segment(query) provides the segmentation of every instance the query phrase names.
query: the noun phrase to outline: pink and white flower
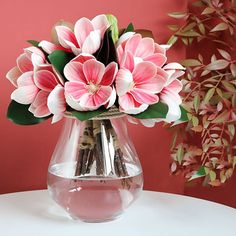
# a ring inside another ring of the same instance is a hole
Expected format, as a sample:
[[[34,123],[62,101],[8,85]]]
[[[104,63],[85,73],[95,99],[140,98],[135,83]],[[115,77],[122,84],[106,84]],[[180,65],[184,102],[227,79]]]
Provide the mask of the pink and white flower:
[[[120,111],[129,114],[137,114],[147,109],[149,105],[156,103],[159,101],[158,93],[163,89],[163,82],[159,78],[157,67],[153,63],[149,62],[141,62],[136,65],[135,66],[132,57],[132,55],[128,54],[129,55],[122,65],[122,68],[118,72],[116,79],[116,90],[119,97],[118,101],[120,106]]]
[[[60,45],[56,45],[47,41],[43,41],[39,44],[43,49],[45,51],[49,54],[56,50],[63,48],[72,52],[76,55],[83,53],[87,53],[92,54],[96,52],[99,48],[103,37],[105,32],[108,28],[110,26],[108,21],[105,15],[98,15],[90,21],[89,19],[84,17],[80,19],[76,22],[74,27],[74,31],[70,28],[66,26],[61,25],[55,27]]]
[[[17,66],[13,67],[7,74],[6,76],[9,81],[16,87],[17,87],[17,81],[18,79],[22,74],[27,72],[36,70],[38,67],[47,65],[46,64],[46,59],[44,53],[39,49],[35,47],[29,47],[24,49],[24,53],[19,56],[16,61],[17,62]]]
[[[165,48],[154,42],[155,41],[151,38],[146,37],[142,38],[143,37],[139,34],[135,34],[134,32],[127,32],[121,36],[117,44],[117,51],[119,63],[120,64],[124,63],[121,61],[125,60],[127,53],[129,53],[133,56],[135,64],[136,64],[143,61],[148,61],[153,63],[157,66],[162,67],[165,63],[167,59],[165,55],[166,51]]]
[[[66,78],[70,81],[65,83],[65,88],[66,100],[69,105],[76,110],[82,111],[89,110],[95,110],[103,105],[107,105],[107,108],[113,105],[115,101],[116,95],[114,87],[112,85],[114,81],[117,71],[117,63],[112,62],[105,67],[102,63],[94,59],[88,59],[83,58],[84,62],[83,63],[79,62],[81,58],[77,58],[78,61],[72,61],[67,64],[64,69],[64,73]]]

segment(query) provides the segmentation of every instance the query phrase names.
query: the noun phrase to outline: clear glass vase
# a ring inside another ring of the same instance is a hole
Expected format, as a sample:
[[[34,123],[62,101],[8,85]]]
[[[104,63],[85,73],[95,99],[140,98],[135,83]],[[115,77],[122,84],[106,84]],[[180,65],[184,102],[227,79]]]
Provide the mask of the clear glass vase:
[[[143,182],[142,169],[137,155],[133,145],[128,135],[125,118],[118,118],[98,120],[91,120],[82,122],[76,119],[70,118],[66,118],[65,124],[49,165],[48,174],[48,188],[51,196],[62,208],[66,210],[73,219],[79,219],[88,222],[100,222],[112,220],[116,218],[138,198],[143,186]]]

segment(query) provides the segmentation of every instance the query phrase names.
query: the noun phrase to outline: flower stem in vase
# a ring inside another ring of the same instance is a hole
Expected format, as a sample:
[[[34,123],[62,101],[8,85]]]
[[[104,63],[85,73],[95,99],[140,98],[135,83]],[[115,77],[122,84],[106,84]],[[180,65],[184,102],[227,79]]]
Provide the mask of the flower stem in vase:
[[[94,145],[93,132],[93,125],[92,121],[87,121],[85,125],[86,125],[82,136],[82,140],[80,145],[79,148],[79,154],[76,168],[75,175],[76,176],[85,175],[83,174],[89,173],[94,160],[93,159],[93,149]]]
[[[110,120],[104,120],[104,124],[106,129],[107,129],[107,134],[109,135],[110,143],[112,138],[114,146],[114,166],[115,174],[119,177],[125,177],[129,176],[126,166],[122,150],[121,151],[120,146],[118,138],[112,125]],[[132,178],[125,178],[121,180],[122,182],[123,187],[125,188],[125,187],[129,189],[130,187],[130,182],[132,182]]]

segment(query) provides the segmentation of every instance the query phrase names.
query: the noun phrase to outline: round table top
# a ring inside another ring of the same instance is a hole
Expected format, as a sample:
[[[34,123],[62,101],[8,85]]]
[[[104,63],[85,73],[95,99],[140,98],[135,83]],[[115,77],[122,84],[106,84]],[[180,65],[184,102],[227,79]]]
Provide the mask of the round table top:
[[[70,219],[50,198],[46,190],[40,190],[38,191],[31,191],[7,194],[0,195],[0,229],[1,235],[8,236],[14,236],[18,235],[23,236],[69,236],[88,235],[103,236],[107,235],[112,236],[140,236],[148,235],[153,236],[159,235],[162,236],[185,236],[213,235],[211,236],[225,235],[229,236],[236,235],[236,231],[234,227],[236,220],[236,209],[215,203],[190,197],[173,194],[147,191],[143,191],[142,195],[120,218],[113,221],[102,223],[86,223]]]

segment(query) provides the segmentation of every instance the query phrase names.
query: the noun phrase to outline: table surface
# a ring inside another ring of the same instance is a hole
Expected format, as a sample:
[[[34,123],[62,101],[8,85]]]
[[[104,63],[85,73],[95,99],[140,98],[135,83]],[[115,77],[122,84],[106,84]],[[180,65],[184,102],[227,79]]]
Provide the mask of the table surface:
[[[225,235],[229,236],[236,235],[235,223],[236,221],[236,209],[215,203],[190,197],[173,194],[147,191],[143,191],[141,197],[118,219],[114,221],[102,223],[88,223],[72,220],[51,200],[46,190],[41,190],[37,191],[31,191],[7,194],[0,195],[0,234],[6,236],[65,236],[76,236],[80,235],[85,236],[89,235],[98,236],[103,236],[107,235],[112,236],[139,236],[150,235],[154,236],[158,235],[163,236],[190,236],[208,235],[212,236]]]

